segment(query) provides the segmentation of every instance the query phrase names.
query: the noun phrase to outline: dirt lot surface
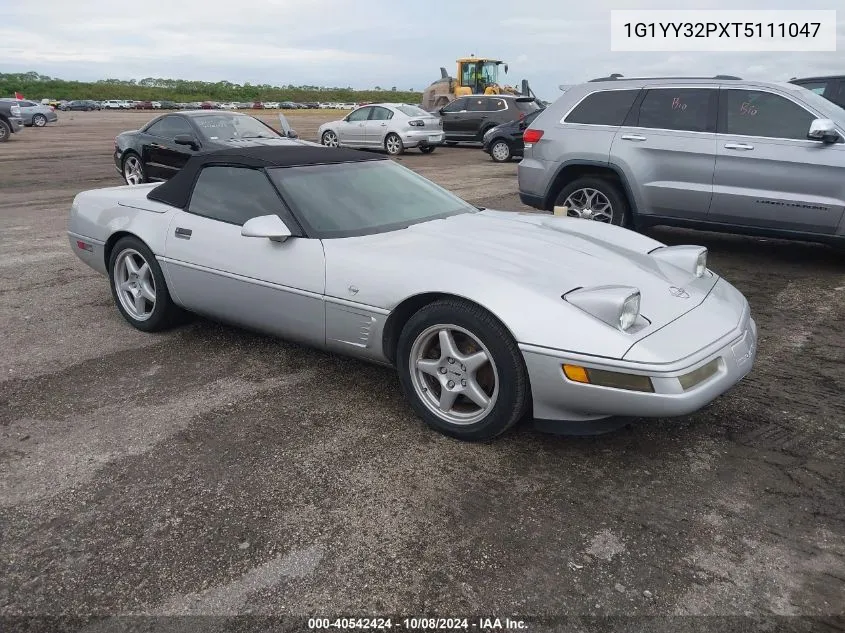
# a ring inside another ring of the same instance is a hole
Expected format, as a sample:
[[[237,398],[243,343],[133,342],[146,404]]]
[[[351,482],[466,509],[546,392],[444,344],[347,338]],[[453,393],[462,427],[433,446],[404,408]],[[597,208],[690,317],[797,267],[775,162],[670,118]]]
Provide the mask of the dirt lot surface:
[[[651,231],[662,242],[703,244],[711,250],[710,265],[748,296],[761,333],[755,371],[727,395],[693,416],[645,422],[602,437],[570,438],[540,434],[525,424],[491,445],[471,445],[447,439],[427,429],[402,399],[395,372],[200,320],[165,335],[145,335],[125,323],[112,303],[107,281],[80,263],[71,252],[64,233],[71,199],[80,190],[121,184],[110,158],[114,134],[141,126],[150,113],[61,113],[59,124],[25,131],[0,147],[0,548],[0,614],[362,614],[643,616],[843,616],[845,600],[845,255],[826,246],[672,230]],[[495,165],[477,148],[441,148],[429,156],[410,151],[401,162],[477,204],[517,211],[516,164]],[[290,114],[289,119],[303,137],[313,138],[324,112]],[[833,630],[797,617],[769,624],[803,630]],[[676,619],[672,630],[685,630],[701,619]]]

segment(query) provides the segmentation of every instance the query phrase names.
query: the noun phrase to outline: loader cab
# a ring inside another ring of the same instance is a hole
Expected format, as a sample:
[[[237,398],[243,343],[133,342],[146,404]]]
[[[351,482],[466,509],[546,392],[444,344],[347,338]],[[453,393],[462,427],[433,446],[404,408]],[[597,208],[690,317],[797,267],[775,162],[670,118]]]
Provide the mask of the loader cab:
[[[499,60],[488,59],[471,57],[457,60],[458,67],[457,72],[458,85],[455,90],[455,96],[461,96],[475,94],[499,94],[499,66],[504,64],[504,72],[507,73],[507,64]]]

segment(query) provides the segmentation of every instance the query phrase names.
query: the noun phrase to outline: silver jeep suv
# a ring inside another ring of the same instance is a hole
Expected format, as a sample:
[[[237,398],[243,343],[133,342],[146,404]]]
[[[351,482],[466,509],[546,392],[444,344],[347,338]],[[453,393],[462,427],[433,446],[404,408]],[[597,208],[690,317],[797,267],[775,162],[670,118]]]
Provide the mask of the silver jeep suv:
[[[617,75],[571,87],[524,131],[525,154],[517,170],[521,202],[549,212],[558,206],[561,213],[639,229],[658,224],[742,233],[845,243],[845,109],[802,87],[793,84],[749,81],[729,77],[626,79]]]

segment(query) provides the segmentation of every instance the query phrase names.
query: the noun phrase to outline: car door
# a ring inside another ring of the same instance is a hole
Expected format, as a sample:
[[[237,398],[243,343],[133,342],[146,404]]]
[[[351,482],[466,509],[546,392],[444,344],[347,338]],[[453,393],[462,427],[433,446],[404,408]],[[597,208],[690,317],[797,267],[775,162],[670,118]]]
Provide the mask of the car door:
[[[365,137],[363,142],[370,147],[383,147],[385,137],[389,129],[391,119],[394,117],[394,112],[385,107],[379,106],[373,106],[368,120],[364,122]]]
[[[197,134],[189,122],[184,118],[178,115],[169,115],[162,118],[147,129],[142,149],[146,174],[151,178],[167,180],[180,170],[195,151],[191,146],[175,143],[175,137],[181,135],[189,135],[196,138]]]
[[[176,301],[188,309],[207,316],[309,344],[322,346],[325,342],[325,261],[321,240],[304,237],[263,170],[221,165],[204,167],[198,177],[187,209],[176,211],[170,223],[164,249],[167,280]],[[280,216],[294,235],[282,242],[240,235],[242,226],[250,218],[274,214]]]
[[[19,105],[21,112],[21,117],[26,125],[30,125],[32,122],[32,117],[36,110],[35,103],[30,101],[22,100],[18,100],[17,103]]]
[[[626,175],[640,214],[696,220],[706,220],[713,192],[712,182],[715,164],[716,144],[715,134],[718,96],[716,87],[679,86],[646,87],[634,102],[623,124],[616,132],[610,150],[611,161],[617,164]]]
[[[460,131],[461,121],[461,117],[465,112],[468,100],[465,96],[457,99],[443,107],[440,111],[444,132],[447,138],[458,141],[461,137]]]
[[[472,96],[467,98],[466,111],[458,115],[458,124],[457,129],[459,134],[463,140],[477,140],[482,123],[489,117],[491,107],[489,103],[490,99],[487,97]]]
[[[826,117],[794,99],[767,89],[744,89],[723,87],[720,92],[720,111],[713,199],[709,219],[718,222],[802,232],[832,234],[838,226],[845,208],[845,142],[831,144],[807,138],[813,119]]]
[[[355,110],[345,117],[338,125],[338,139],[340,143],[345,145],[360,146],[365,145],[365,126],[372,109],[371,107],[362,107]]]

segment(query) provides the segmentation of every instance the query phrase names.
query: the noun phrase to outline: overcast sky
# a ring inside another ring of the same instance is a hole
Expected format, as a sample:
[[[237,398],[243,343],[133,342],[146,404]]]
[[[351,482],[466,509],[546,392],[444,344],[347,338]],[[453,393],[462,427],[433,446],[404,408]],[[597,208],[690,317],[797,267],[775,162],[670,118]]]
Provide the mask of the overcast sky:
[[[423,0],[142,0],[136,3],[117,0],[44,0],[32,1],[0,0],[0,72],[34,71],[69,79],[165,77],[214,81],[368,87],[422,88],[438,77],[440,65],[454,74],[455,58],[473,53],[509,61],[508,83],[516,85],[524,76],[541,98],[554,99],[560,84],[571,84],[615,72],[627,75],[700,74],[733,74],[750,78],[786,80],[794,76],[845,72],[845,5],[840,1],[754,0],[698,0],[688,8],[711,9],[839,9],[837,51],[825,53],[626,53],[610,51],[609,9],[683,9],[684,2],[648,2],[644,0]]]

